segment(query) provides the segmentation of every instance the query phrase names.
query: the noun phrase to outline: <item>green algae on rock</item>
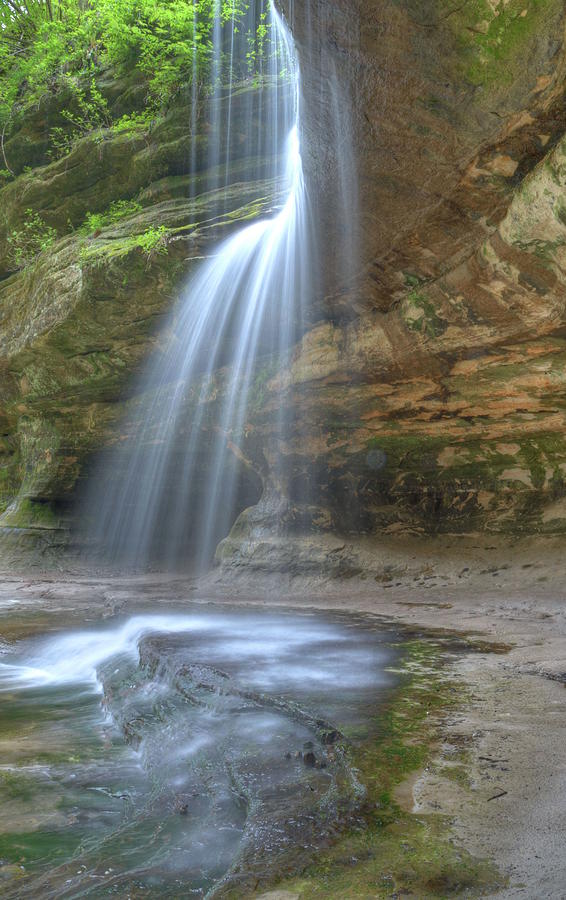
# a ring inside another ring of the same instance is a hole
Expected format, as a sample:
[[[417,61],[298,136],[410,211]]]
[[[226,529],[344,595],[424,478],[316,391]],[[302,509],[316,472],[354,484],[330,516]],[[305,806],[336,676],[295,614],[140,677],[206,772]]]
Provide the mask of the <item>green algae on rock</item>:
[[[463,892],[469,897],[480,896],[504,887],[506,882],[491,862],[474,858],[453,841],[449,822],[442,814],[410,810],[411,803],[401,796],[399,788],[430,763],[438,740],[437,730],[440,719],[465,703],[465,688],[446,673],[442,660],[443,646],[421,640],[414,640],[404,647],[404,656],[399,668],[401,680],[385,710],[377,716],[369,729],[351,735],[351,758],[367,791],[362,816],[354,826],[349,828],[301,874],[278,883],[276,887],[304,900],[327,897],[385,898],[404,893],[431,899]],[[442,775],[468,787],[464,754],[459,768],[443,767]]]
[[[239,463],[290,509],[280,541],[272,543],[274,568],[284,540],[308,541],[313,534],[367,536],[439,533],[561,534],[566,531],[564,417],[566,234],[563,197],[566,114],[564,83],[564,9],[558,0],[421,4],[408,0],[341,0],[309,23],[297,5],[289,15],[303,70],[305,158],[320,227],[323,267],[329,279],[293,356],[258,372],[248,418],[238,437]],[[60,124],[66,94],[52,96],[17,119],[4,147],[16,175],[0,189],[3,217],[0,227],[0,344],[3,390],[1,401],[0,501],[18,527],[49,518],[45,506],[73,527],[72,502],[76,486],[86,479],[92,451],[116,440],[116,424],[136,373],[155,345],[155,330],[189,271],[229,229],[275,208],[277,185],[249,181],[259,162],[248,157],[241,137],[247,99],[258,86],[251,82],[234,91],[232,136],[221,145],[217,169],[231,161],[226,216],[216,222],[207,192],[207,133],[200,135],[193,152],[194,171],[188,171],[191,141],[186,85],[164,113],[143,119],[144,97],[134,73],[107,70],[99,83],[115,123],[77,140],[63,160],[49,160],[45,123]],[[350,104],[353,151],[359,184],[360,220],[350,235],[359,245],[357,278],[343,285],[336,272],[336,245],[346,237],[336,189],[340,178],[328,139],[331,84],[337,76]],[[59,238],[17,274],[10,269],[8,233],[21,231],[30,208]],[[249,525],[235,530],[220,554],[225,565],[249,560],[255,534]],[[286,439],[277,429],[280,404],[297,406],[295,433]],[[273,464],[280,452],[294,464],[287,484],[274,484]],[[264,538],[274,521],[259,510],[255,521]],[[25,436],[31,430],[43,433],[41,454]],[[31,484],[32,461],[42,458],[36,485]],[[248,543],[239,551],[237,534]]]

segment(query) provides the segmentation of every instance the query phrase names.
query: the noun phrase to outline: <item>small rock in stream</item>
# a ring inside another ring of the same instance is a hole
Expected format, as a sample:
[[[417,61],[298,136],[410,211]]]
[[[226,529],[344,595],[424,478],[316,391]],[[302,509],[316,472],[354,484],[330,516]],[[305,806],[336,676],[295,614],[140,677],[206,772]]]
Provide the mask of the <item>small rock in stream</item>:
[[[180,815],[188,815],[189,806],[188,802],[182,797],[178,797],[175,802],[175,811]]]
[[[322,744],[328,745],[336,743],[342,736],[340,732],[335,730],[325,732],[321,737]]]

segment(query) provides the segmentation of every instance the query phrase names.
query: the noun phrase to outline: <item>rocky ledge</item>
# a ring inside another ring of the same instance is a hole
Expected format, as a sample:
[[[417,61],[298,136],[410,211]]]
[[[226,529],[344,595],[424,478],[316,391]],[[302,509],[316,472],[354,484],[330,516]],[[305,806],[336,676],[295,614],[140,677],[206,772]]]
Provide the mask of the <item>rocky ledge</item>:
[[[290,358],[258,372],[247,424],[234,452],[255,483],[241,502],[249,504],[219,554],[226,566],[262,556],[266,565],[285,568],[303,546],[317,563],[342,542],[436,534],[558,535],[566,530],[565,366],[566,362],[566,120],[564,30],[566,21],[563,0],[479,0],[461,5],[442,0],[343,0],[285,8],[297,42],[302,70],[305,167],[319,225],[321,264],[327,279],[302,340]],[[181,96],[179,107],[149,134],[84,138],[67,158],[51,163],[45,158],[41,109],[5,149],[32,165],[0,191],[6,222],[0,241],[8,258],[7,231],[20,228],[32,206],[57,233],[57,241],[33,265],[13,273],[8,265],[0,286],[0,363],[2,370],[0,470],[4,527],[48,531],[73,524],[72,503],[94,450],[121,438],[114,429],[136,372],[155,344],[156,327],[197,255],[238,222],[272,208],[276,186],[250,182],[252,167],[241,146],[236,155],[228,214],[219,221],[210,218],[214,200],[186,175],[190,136]],[[129,216],[85,235],[84,217],[123,199],[136,201]],[[291,432],[279,433],[281,394],[296,411]],[[132,84],[107,87],[115,103],[136,104]],[[284,482],[275,473],[282,453],[290,464]]]

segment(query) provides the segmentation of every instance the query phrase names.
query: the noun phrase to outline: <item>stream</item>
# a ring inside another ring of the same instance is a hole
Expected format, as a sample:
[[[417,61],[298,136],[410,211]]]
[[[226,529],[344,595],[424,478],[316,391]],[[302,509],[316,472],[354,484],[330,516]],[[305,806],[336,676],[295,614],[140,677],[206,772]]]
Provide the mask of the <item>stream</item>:
[[[3,645],[0,660],[0,795],[3,811],[0,838],[0,893],[4,898],[145,897],[216,897],[233,892],[242,896],[281,873],[302,868],[356,812],[363,800],[364,790],[349,762],[349,738],[372,719],[394,685],[395,636],[359,619],[311,613],[252,611],[194,603],[163,613],[144,609],[86,624],[59,620],[45,633],[31,615],[15,639]],[[6,608],[3,619],[17,615]]]

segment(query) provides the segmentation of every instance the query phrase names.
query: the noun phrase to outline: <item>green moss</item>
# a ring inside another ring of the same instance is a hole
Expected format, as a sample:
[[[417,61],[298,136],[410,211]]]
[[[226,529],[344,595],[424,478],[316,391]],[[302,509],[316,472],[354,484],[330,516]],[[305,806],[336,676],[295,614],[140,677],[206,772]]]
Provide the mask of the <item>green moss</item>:
[[[529,57],[531,48],[536,45],[538,35],[548,33],[551,16],[563,14],[562,0],[513,0],[495,5],[487,0],[472,0],[456,7],[448,0],[437,0],[438,14],[455,36],[460,59],[459,64],[463,74],[472,84],[486,88],[498,88],[511,85]]]
[[[520,249],[526,252],[531,253],[544,263],[547,268],[557,261],[555,259],[556,252],[566,244],[566,240],[561,237],[553,241],[543,240],[538,239],[525,242],[519,241],[514,242]],[[566,211],[562,210],[562,214],[566,216]]]
[[[35,782],[30,778],[15,771],[4,771],[0,773],[0,796],[5,800],[14,800],[28,801],[34,796],[35,790]]]
[[[49,529],[58,528],[60,524],[59,518],[49,503],[35,501],[25,497],[16,501],[9,508],[3,516],[2,523],[3,527],[18,528],[36,528]]]
[[[84,233],[89,234],[113,224],[142,210],[141,206],[137,201],[129,200],[116,200],[106,210],[98,213],[88,213],[86,217],[84,225],[79,229]]]
[[[444,766],[441,771],[442,777],[447,778],[465,789],[471,789],[472,783],[468,769],[465,765],[459,764],[454,765]]]
[[[379,450],[384,452],[387,458],[385,470],[396,473],[403,468],[414,468],[423,470],[437,467],[437,457],[441,450],[450,444],[444,437],[438,437],[427,435],[422,435],[412,434],[387,435],[371,438],[366,442],[366,451]]]
[[[562,497],[566,494],[566,485],[563,472],[559,468],[555,467],[550,481],[550,486],[552,499],[556,500]]]
[[[459,447],[455,446],[456,454],[455,460],[441,469],[438,480],[445,483],[452,480],[469,484],[475,487],[496,490],[500,482],[501,477],[505,470],[517,465],[517,459],[513,455],[500,452],[497,448],[496,442],[467,442]]]
[[[90,246],[83,244],[80,251],[80,260],[82,264],[92,264],[99,265],[110,259],[129,255],[132,251],[140,250],[148,257],[157,254],[163,255],[168,253],[167,241],[171,231],[162,225],[157,228],[152,227],[139,234],[135,234],[119,239],[97,242]]]
[[[553,483],[556,490],[563,482],[559,464],[566,462],[566,443],[560,433],[544,432],[525,439],[513,440],[519,446],[516,455],[498,450],[500,441],[448,441],[444,438],[413,434],[407,435],[375,437],[367,441],[367,450],[379,449],[385,452],[388,458],[388,468],[396,472],[414,470],[435,478],[440,485],[452,482],[466,482],[470,486],[495,490],[506,486],[501,477],[506,470],[524,465],[528,470],[534,490],[540,490],[545,486],[547,468],[553,469]],[[439,454],[446,448],[453,448],[454,459],[441,465],[437,462]]]
[[[28,833],[12,834],[0,834],[0,857],[10,863],[18,863],[26,866],[44,860],[50,860],[55,865],[57,861],[64,861],[74,852],[81,842],[83,836],[80,832],[74,833],[72,829],[47,831],[33,831]]]
[[[229,220],[242,221],[248,221],[259,217],[265,210],[266,204],[269,198],[259,198],[243,207],[231,211],[226,214],[226,218]]]
[[[435,337],[441,335],[446,329],[446,323],[437,315],[434,304],[426,294],[415,288],[407,294],[401,308],[401,312],[404,322],[410,330],[418,332],[428,337]]]
[[[407,287],[411,288],[415,288],[419,287],[423,280],[418,276],[408,272],[403,272],[404,280]]]
[[[532,483],[534,488],[540,489],[544,486],[545,480],[546,468],[543,462],[541,448],[533,441],[523,441],[521,445],[521,455],[529,469]]]
[[[409,644],[401,675],[401,683],[389,705],[374,721],[373,734],[354,743],[352,750],[353,762],[367,791],[363,823],[341,836],[331,848],[319,854],[315,863],[301,875],[278,884],[277,888],[298,894],[302,900],[333,897],[356,898],[387,898],[404,895],[422,898],[437,898],[465,891],[468,897],[479,896],[503,886],[504,880],[490,863],[472,857],[454,843],[447,820],[439,815],[417,815],[404,811],[395,798],[395,788],[430,761],[436,740],[435,717],[461,705],[465,698],[465,689],[448,679],[442,671],[439,648],[419,640]],[[465,786],[465,777],[460,773],[458,782]]]

